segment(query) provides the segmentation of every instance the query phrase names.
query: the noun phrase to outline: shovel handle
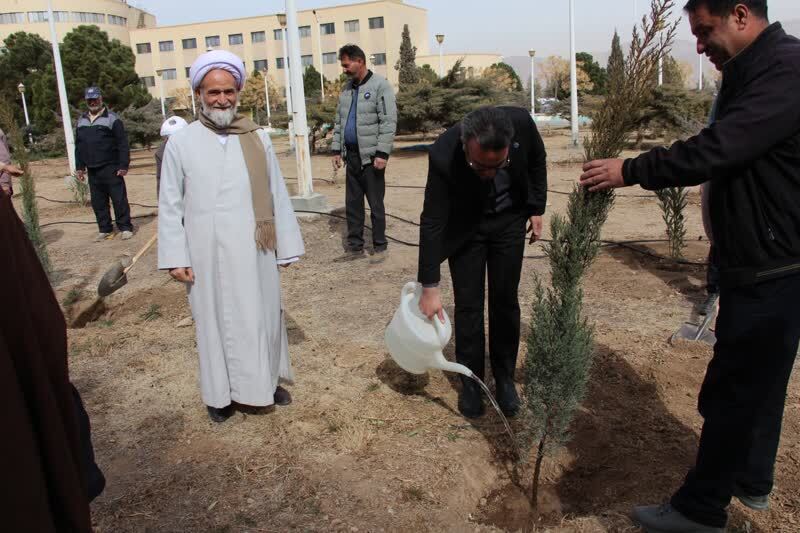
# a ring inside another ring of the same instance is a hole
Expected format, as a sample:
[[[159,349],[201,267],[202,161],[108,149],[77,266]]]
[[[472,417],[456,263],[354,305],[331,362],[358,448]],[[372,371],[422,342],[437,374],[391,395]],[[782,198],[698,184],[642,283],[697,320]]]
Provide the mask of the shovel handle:
[[[134,265],[152,246],[157,240],[158,235],[156,232],[143,247],[139,251],[132,259],[131,263],[124,269],[123,274],[126,274]]]

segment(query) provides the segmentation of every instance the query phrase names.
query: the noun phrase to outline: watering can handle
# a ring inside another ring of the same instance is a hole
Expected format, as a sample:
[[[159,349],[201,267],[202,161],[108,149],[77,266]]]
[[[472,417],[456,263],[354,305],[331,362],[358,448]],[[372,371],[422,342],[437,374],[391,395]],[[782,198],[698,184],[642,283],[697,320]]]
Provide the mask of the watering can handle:
[[[444,325],[440,320],[438,315],[434,315],[432,321],[436,330],[442,349],[445,347],[449,339],[446,338],[446,332],[444,329]]]

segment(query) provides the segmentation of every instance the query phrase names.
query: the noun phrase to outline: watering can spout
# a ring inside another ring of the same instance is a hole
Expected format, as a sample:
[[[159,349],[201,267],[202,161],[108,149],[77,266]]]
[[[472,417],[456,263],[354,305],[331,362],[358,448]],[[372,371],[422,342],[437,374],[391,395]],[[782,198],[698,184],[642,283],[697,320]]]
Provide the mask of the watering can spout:
[[[460,374],[470,378],[474,378],[474,374],[465,366],[454,362],[445,361],[444,363],[439,365],[439,368],[444,371],[452,372]]]

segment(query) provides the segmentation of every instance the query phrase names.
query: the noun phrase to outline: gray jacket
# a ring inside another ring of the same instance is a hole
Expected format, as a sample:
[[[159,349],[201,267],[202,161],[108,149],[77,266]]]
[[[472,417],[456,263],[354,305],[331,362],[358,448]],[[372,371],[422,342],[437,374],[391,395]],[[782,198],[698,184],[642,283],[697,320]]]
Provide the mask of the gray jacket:
[[[369,164],[374,156],[388,158],[391,153],[397,124],[397,113],[395,93],[389,82],[379,75],[369,72],[358,88],[357,117],[357,130],[359,150],[363,166]],[[352,101],[354,90],[354,81],[350,80],[343,89],[339,99],[332,142],[332,152],[345,154],[344,131]]]

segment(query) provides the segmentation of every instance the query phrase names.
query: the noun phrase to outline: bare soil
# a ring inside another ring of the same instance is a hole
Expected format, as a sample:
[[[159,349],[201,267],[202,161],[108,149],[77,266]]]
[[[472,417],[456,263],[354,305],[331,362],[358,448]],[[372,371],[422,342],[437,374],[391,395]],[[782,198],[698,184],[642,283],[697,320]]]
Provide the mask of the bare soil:
[[[693,460],[701,421],[694,405],[711,349],[704,345],[668,345],[667,338],[690,316],[692,307],[704,297],[702,266],[677,266],[624,248],[606,247],[585,281],[586,312],[596,328],[597,351],[589,393],[575,423],[573,441],[546,463],[539,515],[534,521],[524,495],[512,482],[502,424],[492,413],[477,421],[464,420],[456,411],[458,379],[438,373],[417,377],[406,374],[387,357],[382,333],[393,313],[402,285],[416,276],[417,249],[394,243],[385,264],[371,265],[368,259],[342,262],[344,221],[322,216],[301,221],[309,255],[282,273],[284,304],[289,317],[291,351],[297,377],[291,406],[266,411],[244,410],[222,425],[211,424],[199,397],[194,329],[177,325],[190,315],[184,289],[156,268],[156,252],[149,252],[129,275],[130,283],[107,300],[107,312],[85,328],[69,330],[71,375],[90,411],[98,460],[108,479],[107,491],[93,504],[94,523],[98,532],[456,531],[637,531],[627,516],[633,504],[662,502],[675,489]],[[90,208],[67,203],[71,198],[64,185],[65,159],[34,163],[41,218],[54,267],[54,288],[68,315],[92,300],[99,279],[117,258],[134,255],[155,230],[155,184],[152,152],[136,151],[128,185],[138,232],[131,241],[91,242],[97,230]],[[800,389],[797,376],[791,383],[771,511],[758,514],[732,504],[731,531],[791,532],[800,530]],[[664,229],[656,202],[639,189],[622,190],[603,235],[612,240],[663,239]],[[580,172],[581,153],[570,148],[564,132],[546,132],[552,190],[568,193]],[[397,153],[389,162],[387,183],[420,187],[425,184],[426,155]],[[386,201],[389,214],[418,221],[424,191],[417,188],[389,188]],[[529,320],[534,274],[548,277],[539,244],[528,249],[521,289],[524,328]],[[701,263],[706,255],[696,190],[687,209],[689,234],[686,258]],[[387,232],[396,239],[416,244],[419,230],[403,221],[390,218]],[[337,184],[314,182],[331,206],[341,208],[345,194],[341,172]],[[297,175],[285,139],[276,139],[287,179]],[[315,176],[332,180],[328,156],[313,159]],[[567,196],[553,192],[547,214],[563,212]],[[667,252],[664,242],[640,245],[656,255]],[[445,265],[443,288],[447,302],[453,300]]]

